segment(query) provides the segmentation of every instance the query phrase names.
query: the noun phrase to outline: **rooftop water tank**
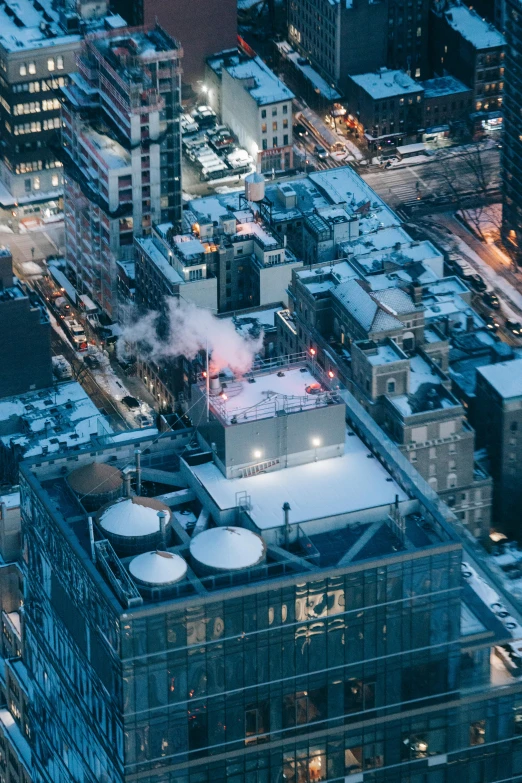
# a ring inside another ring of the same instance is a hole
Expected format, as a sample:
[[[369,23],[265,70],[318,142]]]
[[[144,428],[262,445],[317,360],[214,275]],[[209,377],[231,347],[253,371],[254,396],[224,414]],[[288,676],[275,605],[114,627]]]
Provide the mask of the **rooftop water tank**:
[[[257,565],[264,561],[266,552],[266,547],[262,538],[254,532],[243,528],[232,526],[212,528],[203,532],[191,539],[190,546],[190,553],[196,571],[200,574],[209,574],[243,570]]]
[[[263,176],[259,172],[254,172],[245,177],[245,195],[248,201],[259,202],[263,200],[265,196],[265,181]]]
[[[93,462],[73,470],[68,476],[67,480],[70,487],[79,498],[86,510],[91,511],[96,510],[121,496],[123,485],[123,476],[119,469],[109,464]]]
[[[165,551],[156,550],[141,554],[133,558],[129,565],[129,571],[135,580],[144,585],[153,588],[170,586],[182,580],[186,577],[187,565],[184,559],[179,555]]]
[[[156,499],[136,496],[128,498],[121,498],[114,503],[101,509],[98,514],[98,524],[119,555],[126,556],[148,551],[167,546],[170,535],[170,528],[171,512],[168,506]],[[165,535],[163,536],[160,527],[160,519],[158,515],[160,511],[165,512]]]

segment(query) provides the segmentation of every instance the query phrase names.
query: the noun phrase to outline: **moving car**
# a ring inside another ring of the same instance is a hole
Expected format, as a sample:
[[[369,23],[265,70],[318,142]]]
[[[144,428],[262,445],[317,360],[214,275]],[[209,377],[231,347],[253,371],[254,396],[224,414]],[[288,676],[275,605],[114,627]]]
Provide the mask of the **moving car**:
[[[522,325],[520,322],[509,319],[507,319],[505,323],[506,329],[516,336],[522,336]]]
[[[500,302],[496,294],[490,291],[485,291],[482,298],[485,305],[495,310],[500,310]]]
[[[294,125],[294,132],[300,137],[304,137],[309,135],[309,133],[306,127],[300,123],[298,123]]]
[[[320,159],[324,159],[328,158],[329,154],[327,150],[322,146],[317,144],[314,148],[314,152],[316,156]]]
[[[496,331],[497,331],[500,326],[500,323],[495,316],[491,315],[488,315],[485,320],[486,326],[489,330]]]

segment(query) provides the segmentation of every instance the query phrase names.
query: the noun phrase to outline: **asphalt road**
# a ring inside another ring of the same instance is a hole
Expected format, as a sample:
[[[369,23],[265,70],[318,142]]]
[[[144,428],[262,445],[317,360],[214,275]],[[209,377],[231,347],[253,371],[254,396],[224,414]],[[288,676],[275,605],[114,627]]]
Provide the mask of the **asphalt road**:
[[[65,342],[53,327],[51,334],[51,346],[53,355],[63,355],[72,366],[74,377],[81,385],[98,409],[105,414],[114,430],[119,431],[129,430],[129,425],[120,412],[111,397],[96,381],[87,367],[77,356],[71,345],[66,340]]]
[[[458,148],[449,148],[447,153],[440,152],[428,158],[427,162],[380,169],[373,167],[367,171],[361,168],[359,172],[364,179],[392,208],[413,207],[428,205],[431,199],[452,195],[451,182],[455,182],[460,192],[476,193],[479,188],[477,177],[471,170],[469,152],[459,152]],[[492,189],[499,186],[500,150],[495,147],[482,150],[480,154],[484,178]]]
[[[21,234],[1,233],[0,238],[1,243],[10,248],[16,273],[23,279],[28,279],[27,269],[23,265],[34,260],[37,263],[51,255],[62,255],[64,248],[64,226],[62,222],[48,225],[45,229]]]

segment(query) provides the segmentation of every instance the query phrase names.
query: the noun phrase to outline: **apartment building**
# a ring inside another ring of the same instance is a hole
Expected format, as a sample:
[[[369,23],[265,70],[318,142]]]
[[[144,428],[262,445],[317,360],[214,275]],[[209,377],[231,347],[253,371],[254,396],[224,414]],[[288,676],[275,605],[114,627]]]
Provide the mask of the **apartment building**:
[[[78,58],[78,72],[68,87],[64,88],[62,141],[66,176],[64,198],[66,237],[66,265],[77,290],[90,296],[108,316],[115,318],[118,310],[117,287],[117,262],[133,262],[135,237],[149,234],[153,223],[173,222],[178,225],[181,218],[181,154],[179,118],[181,52],[178,44],[159,27],[121,29],[87,36]]]
[[[295,95],[275,75],[259,57],[251,58],[234,50],[230,50],[207,58],[207,75],[205,84],[211,105],[220,113],[222,121],[231,128],[238,138],[240,144],[248,151],[262,172],[286,170],[293,167],[293,116],[292,101]]]
[[[346,100],[348,111],[354,116],[359,133],[364,137],[370,149],[377,150],[390,145],[399,145],[417,140],[419,131],[422,127],[424,108],[424,90],[421,84],[410,77],[406,72],[381,68],[377,72],[363,73],[349,77],[346,90]]]
[[[464,5],[454,5],[444,11],[431,10],[431,44],[432,66],[435,73],[441,75],[448,72],[473,90],[474,112],[479,112],[486,122],[489,114],[502,110],[504,87],[504,66],[505,40],[503,35],[490,23],[481,18],[476,11]]]
[[[386,275],[376,271],[365,277],[360,276],[361,265],[356,255],[353,262],[332,262],[331,266],[294,271],[290,295],[290,310],[278,319],[280,352],[292,340],[296,349],[310,352],[324,370],[341,377],[356,398],[400,449],[432,488],[453,510],[476,537],[485,538],[490,533],[492,479],[475,462],[475,433],[467,421],[464,406],[451,394],[451,382],[447,374],[449,341],[436,325],[426,325],[422,282],[410,276],[420,272],[405,265],[400,275]],[[426,290],[438,285],[433,280]]]
[[[32,289],[13,278],[12,256],[8,248],[2,247],[0,251],[0,327],[2,335],[0,342],[0,398],[21,394],[37,389],[49,387],[53,380],[51,360],[51,326],[47,311],[38,296]]]
[[[237,3],[233,0],[193,0],[189,3],[178,0],[169,0],[168,4],[161,0],[113,0],[112,7],[133,25],[157,23],[172,36],[179,40],[183,49],[183,72],[182,77],[184,85],[191,86],[196,93],[200,90],[204,77],[206,59],[215,52],[229,49],[237,46]]]
[[[522,498],[518,468],[522,454],[521,450],[522,406],[522,384],[519,379],[522,368],[522,360],[516,359],[512,361],[502,362],[479,368],[477,372],[476,401],[477,414],[476,422],[478,445],[486,450],[489,460],[490,469],[494,480],[494,499],[497,523],[499,528],[519,539],[521,534],[520,505]]]
[[[400,2],[382,2],[370,0],[357,0],[347,3],[322,0],[318,3],[307,0],[291,0],[288,7],[288,40],[325,80],[343,93],[347,92],[349,76],[377,70],[382,67],[405,70],[412,77],[425,79],[428,75],[428,51],[427,46],[429,3],[424,0],[410,0],[407,4]]]
[[[67,84],[69,74],[76,70],[75,58],[81,43],[78,17],[68,28],[62,25],[63,18],[50,1],[34,5],[30,0],[2,3],[0,10],[0,121],[2,129],[2,147],[0,157],[0,179],[3,186],[0,201],[2,208],[19,208],[19,216],[52,210],[63,193],[63,174],[62,163],[51,142],[60,132],[60,89]]]
[[[504,137],[503,141],[502,158],[503,207],[502,220],[502,239],[505,246],[513,256],[518,264],[522,263],[522,141],[520,130],[520,119],[522,111],[522,77],[518,63],[522,49],[522,16],[517,2],[506,2],[505,26],[506,44],[505,100],[503,106]]]

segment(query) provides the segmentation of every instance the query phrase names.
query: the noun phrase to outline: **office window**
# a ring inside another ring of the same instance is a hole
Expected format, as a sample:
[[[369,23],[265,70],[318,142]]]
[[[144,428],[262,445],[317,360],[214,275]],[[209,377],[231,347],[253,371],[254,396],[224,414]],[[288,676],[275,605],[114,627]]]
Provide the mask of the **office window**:
[[[483,718],[482,720],[475,721],[470,724],[469,735],[469,745],[477,745],[484,744],[485,740],[486,730],[486,722]]]
[[[28,66],[28,70],[29,74],[34,75],[36,72],[36,65],[34,61],[31,61]]]
[[[297,725],[302,725],[318,721],[326,716],[327,700],[327,688],[324,686],[319,688],[308,691],[297,692],[294,694],[288,694],[283,697],[283,723],[284,727],[289,727]]]
[[[258,738],[258,735],[267,735],[269,728],[269,701],[264,701],[257,704],[247,705],[245,709],[245,730],[246,744],[255,744],[262,741],[266,741],[270,738],[266,736]]]
[[[52,185],[53,187],[57,187],[59,184],[59,175],[55,174],[53,175],[52,176]]]
[[[23,76],[27,75],[27,68],[26,64],[22,63],[24,64],[20,64],[19,73],[22,77]]]
[[[62,55],[58,55],[56,59],[56,65],[58,70],[63,70],[64,68],[64,59]]]
[[[353,678],[345,682],[345,713],[358,713],[375,708],[375,683],[370,681],[366,682],[362,680]]]
[[[55,61],[53,57],[49,57],[47,61],[48,72],[49,71],[51,72],[55,70]]]

